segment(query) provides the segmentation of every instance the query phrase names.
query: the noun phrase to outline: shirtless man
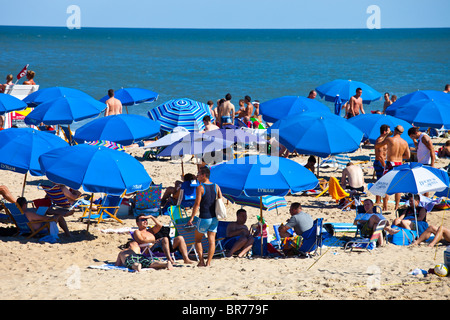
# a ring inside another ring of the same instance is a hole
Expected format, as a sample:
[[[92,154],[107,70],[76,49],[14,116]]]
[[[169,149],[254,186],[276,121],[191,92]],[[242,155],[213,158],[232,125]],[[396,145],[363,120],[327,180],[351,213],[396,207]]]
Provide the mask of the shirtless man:
[[[132,241],[127,244],[128,248],[123,250],[119,253],[114,266],[124,266],[135,271],[140,272],[142,268],[146,268],[161,269],[167,268],[169,270],[173,270],[173,265],[169,260],[167,263],[157,262],[153,262],[152,259],[146,257],[141,254],[140,248],[137,242]]]
[[[219,129],[219,127],[213,124],[212,125],[211,118],[209,115],[207,115],[203,117],[203,121],[205,128],[206,129],[202,132],[215,130]]]
[[[245,224],[247,220],[247,212],[243,209],[239,209],[236,214],[236,221],[228,224],[226,232],[226,237],[231,239],[226,243],[231,246],[230,250],[227,254],[227,257],[232,257],[235,252],[242,249],[240,253],[236,256],[242,257],[246,254],[252,249],[254,238]]]
[[[393,103],[390,99],[390,96],[388,92],[387,91],[384,95],[385,102],[384,100],[384,102],[382,114],[385,114],[387,107],[388,107]]]
[[[350,98],[349,104],[347,108],[346,109],[346,118],[348,119],[355,116],[359,115],[360,113],[365,114],[363,107],[363,101],[361,97],[362,93],[362,89],[361,88],[357,88],[356,90],[356,94]]]
[[[108,95],[110,98],[105,102],[107,106],[106,110],[105,111],[105,116],[113,115],[122,114],[122,104],[120,100],[119,100],[114,97],[114,91],[113,89],[109,89],[108,91]]]
[[[364,190],[364,178],[363,176],[364,174],[360,166],[356,165],[351,162],[348,162],[346,167],[342,172],[341,180],[340,182],[341,186],[347,189],[363,192]],[[348,179],[348,183],[347,185],[347,181]]]
[[[222,127],[227,124],[229,124],[233,125],[234,123],[235,112],[235,108],[233,104],[231,102],[231,98],[232,98],[230,93],[229,93],[225,96],[225,100],[222,104],[220,109],[218,113],[218,117],[220,118],[220,122]]]
[[[386,166],[387,144],[383,146],[375,149],[375,160],[373,164],[377,180],[378,180],[383,176],[384,170]],[[390,131],[389,126],[384,124],[380,126],[380,136],[376,139],[375,144],[381,142]],[[386,196],[383,200],[383,210],[386,211],[387,209],[387,203],[388,199]],[[381,196],[376,196],[376,204],[381,204]]]
[[[150,215],[147,216],[143,214],[136,217],[136,221],[138,228],[134,233],[134,240],[139,244],[153,243],[152,244],[160,243],[163,251],[168,261],[174,264],[174,262],[170,254],[170,247],[169,243],[170,239],[163,237],[156,240],[155,235],[159,232],[163,226],[159,220],[154,217]],[[182,236],[178,236],[173,239],[173,243],[172,245],[174,249],[178,248],[183,257],[184,263],[193,263],[193,261],[189,259],[187,252],[187,247],[183,237]],[[148,220],[149,218],[153,220],[154,226],[148,229]]]
[[[250,122],[252,121],[250,119],[253,113],[253,110],[254,108],[251,102],[251,98],[249,96],[245,96],[244,98],[244,102],[246,105],[245,110],[243,113],[243,119],[242,119],[245,124],[248,125],[249,121]],[[249,127],[251,127],[250,125]]]
[[[391,170],[394,166],[398,166],[402,164],[403,159],[410,159],[410,150],[408,144],[401,136],[404,130],[404,129],[400,124],[394,129],[394,134],[391,138],[391,134],[390,129],[384,137],[380,137],[379,141],[375,145],[375,149],[387,146],[386,164],[384,174]],[[400,199],[400,193],[395,194],[395,210],[397,210],[399,205]],[[387,210],[387,208],[383,208],[383,210]]]
[[[50,221],[57,222],[59,226],[63,229],[64,233],[67,237],[71,237],[67,224],[64,218],[65,210],[63,209],[57,209],[49,208],[45,215],[41,215],[36,212],[36,209],[32,208],[27,208],[27,200],[23,197],[19,197],[17,200],[17,204],[21,207],[22,211],[26,216],[29,221]],[[40,228],[42,224],[34,223],[30,226],[35,230]],[[47,216],[47,214],[54,215],[51,217]],[[73,209],[70,213],[73,214]]]

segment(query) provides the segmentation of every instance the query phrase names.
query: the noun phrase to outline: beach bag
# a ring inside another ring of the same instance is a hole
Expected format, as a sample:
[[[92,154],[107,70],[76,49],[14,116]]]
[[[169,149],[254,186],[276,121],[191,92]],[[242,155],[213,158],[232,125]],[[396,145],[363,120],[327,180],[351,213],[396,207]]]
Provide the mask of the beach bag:
[[[218,220],[225,220],[227,217],[226,208],[222,197],[220,197],[219,199],[218,194],[216,190],[215,210],[216,216]]]
[[[394,226],[391,228],[401,230],[397,233],[392,235],[388,235],[387,238],[388,241],[396,245],[405,246],[412,244],[414,242],[416,233],[412,230],[402,228],[400,227]]]

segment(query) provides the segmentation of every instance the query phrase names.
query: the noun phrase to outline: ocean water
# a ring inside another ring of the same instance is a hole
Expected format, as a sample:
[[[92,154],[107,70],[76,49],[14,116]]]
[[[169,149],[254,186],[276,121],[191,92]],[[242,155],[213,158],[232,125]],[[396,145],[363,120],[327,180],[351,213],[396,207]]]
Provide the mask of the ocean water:
[[[135,87],[147,88],[159,93],[157,102],[137,105],[128,108],[130,113],[145,115],[149,109],[170,99],[185,97],[204,102],[223,98],[227,92],[232,94],[232,102],[237,106],[239,100],[248,94],[254,100],[264,101],[287,95],[306,96],[311,89],[334,79],[350,79],[365,82],[382,93],[388,92],[399,97],[416,90],[443,90],[446,83],[450,83],[450,29],[312,30],[235,30],[161,29],[123,29],[83,28],[78,31],[65,28],[35,27],[10,27],[0,26],[0,80],[4,81],[7,74],[11,73],[15,76],[27,63],[36,73],[35,81],[43,88],[57,86],[77,88],[98,99],[102,98],[110,88]],[[366,111],[382,109],[382,100],[364,106]],[[330,103],[320,100],[334,110]]]

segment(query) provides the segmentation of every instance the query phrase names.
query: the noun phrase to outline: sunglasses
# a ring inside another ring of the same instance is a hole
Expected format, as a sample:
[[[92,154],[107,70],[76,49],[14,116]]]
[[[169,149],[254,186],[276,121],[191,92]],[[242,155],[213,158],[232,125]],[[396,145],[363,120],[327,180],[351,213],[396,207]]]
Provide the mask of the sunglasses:
[[[147,219],[139,219],[140,222],[147,221],[149,220]]]

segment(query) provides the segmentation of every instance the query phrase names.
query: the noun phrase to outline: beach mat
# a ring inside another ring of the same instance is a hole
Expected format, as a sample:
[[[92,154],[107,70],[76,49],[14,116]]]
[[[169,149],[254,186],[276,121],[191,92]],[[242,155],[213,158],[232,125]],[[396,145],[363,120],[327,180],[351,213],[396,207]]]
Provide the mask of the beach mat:
[[[115,270],[131,272],[136,272],[135,270],[129,269],[127,267],[117,266],[113,265],[115,264],[104,264],[100,265],[92,265],[87,268],[93,269],[108,270]],[[149,268],[142,268],[141,271],[153,270],[155,269]]]

